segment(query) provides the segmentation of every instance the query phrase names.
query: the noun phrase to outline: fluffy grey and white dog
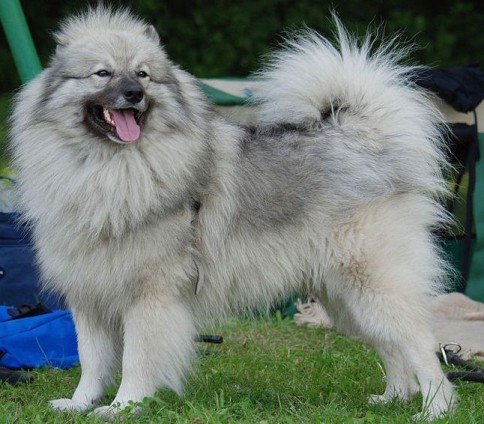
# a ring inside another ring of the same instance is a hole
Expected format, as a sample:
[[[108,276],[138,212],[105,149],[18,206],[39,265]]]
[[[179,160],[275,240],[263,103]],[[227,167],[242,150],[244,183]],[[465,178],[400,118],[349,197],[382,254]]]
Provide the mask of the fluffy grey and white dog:
[[[261,73],[260,124],[252,129],[231,124],[213,112],[194,78],[169,61],[153,28],[127,12],[98,8],[66,20],[55,37],[58,45],[49,67],[18,93],[11,123],[11,141],[18,174],[22,209],[32,226],[36,250],[47,289],[60,293],[72,310],[78,335],[82,377],[72,398],[52,401],[54,408],[81,411],[97,406],[93,413],[107,416],[164,388],[180,392],[194,352],[194,341],[198,326],[252,306],[266,306],[292,292],[309,292],[323,303],[342,332],[358,336],[377,350],[385,365],[388,383],[384,394],[370,397],[371,402],[386,402],[396,397],[404,401],[421,390],[424,410],[429,418],[442,415],[457,402],[452,386],[441,371],[429,325],[428,302],[441,289],[445,269],[431,232],[447,219],[434,197],[445,190],[442,174],[445,156],[437,125],[441,118],[426,95],[411,83],[412,69],[398,64],[399,53],[383,46],[372,53],[372,40],[354,41],[338,23],[338,47],[309,31],[290,40]],[[112,406],[98,406],[105,389],[120,366],[123,378]]]

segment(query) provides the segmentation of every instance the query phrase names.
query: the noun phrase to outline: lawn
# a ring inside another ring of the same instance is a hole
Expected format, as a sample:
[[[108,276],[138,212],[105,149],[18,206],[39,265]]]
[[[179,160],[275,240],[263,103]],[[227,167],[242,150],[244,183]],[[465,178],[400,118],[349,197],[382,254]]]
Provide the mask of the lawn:
[[[217,330],[226,339],[222,345],[199,345],[199,360],[192,375],[188,378],[186,395],[182,400],[172,393],[160,391],[154,398],[147,399],[143,411],[136,417],[125,416],[115,421],[126,423],[185,423],[189,424],[242,423],[261,423],[409,423],[421,405],[419,396],[406,405],[396,402],[382,406],[369,406],[366,401],[369,394],[381,392],[384,388],[384,378],[379,360],[372,351],[359,343],[329,330],[297,327],[291,318],[281,319],[280,313],[270,318],[232,320]],[[48,399],[70,396],[76,386],[80,371],[78,367],[67,371],[48,369],[31,371],[34,380],[30,383],[13,387],[5,383],[0,384],[0,423],[94,423],[103,421],[96,418],[68,413],[56,413],[47,406]],[[462,402],[453,417],[437,420],[436,423],[482,423],[484,415],[484,385],[475,383],[458,383],[458,391]],[[108,391],[107,401],[114,399],[115,391],[115,386]]]

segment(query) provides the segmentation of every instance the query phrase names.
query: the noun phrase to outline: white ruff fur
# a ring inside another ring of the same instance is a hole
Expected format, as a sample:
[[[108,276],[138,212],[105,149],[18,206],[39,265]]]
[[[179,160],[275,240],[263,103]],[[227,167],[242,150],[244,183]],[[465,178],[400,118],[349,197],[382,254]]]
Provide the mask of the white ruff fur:
[[[122,368],[122,383],[111,406],[95,408],[94,413],[109,416],[132,401],[139,402],[159,388],[168,388],[180,393],[194,353],[194,340],[199,323],[203,325],[250,307],[266,308],[294,291],[309,292],[324,304],[339,331],[355,334],[374,347],[383,360],[388,377],[385,394],[371,397],[371,402],[386,402],[395,397],[406,400],[420,390],[423,395],[423,413],[430,418],[441,416],[457,403],[453,388],[440,369],[428,323],[428,297],[440,292],[446,269],[430,232],[447,220],[434,197],[445,192],[441,169],[446,163],[437,125],[442,120],[426,95],[408,81],[412,69],[397,64],[398,54],[388,48],[371,53],[370,38],[359,47],[337,22],[339,49],[311,31],[291,40],[262,73],[261,124],[256,130],[234,126],[212,112],[192,77],[169,62],[153,29],[128,13],[99,8],[67,21],[56,36],[59,46],[50,66],[19,93],[11,123],[11,139],[25,219],[32,224],[35,245],[46,287],[61,294],[74,314],[83,376],[72,398],[52,401],[54,408],[83,411],[98,405],[116,370]],[[120,94],[105,107],[124,107],[122,80],[137,81],[144,95],[139,107],[147,111],[137,143],[118,144],[87,124],[87,105]],[[108,78],[95,74],[103,68],[111,72]],[[146,70],[150,78],[137,78],[139,69]],[[194,295],[197,278],[201,293]]]

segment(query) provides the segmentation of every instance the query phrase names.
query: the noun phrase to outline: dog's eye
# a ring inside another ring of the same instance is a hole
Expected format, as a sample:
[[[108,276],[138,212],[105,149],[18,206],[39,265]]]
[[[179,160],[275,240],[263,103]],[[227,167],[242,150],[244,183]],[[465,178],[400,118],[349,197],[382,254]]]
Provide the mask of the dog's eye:
[[[100,70],[95,73],[97,76],[102,77],[107,77],[111,76],[111,72],[108,71],[103,69],[104,70]]]
[[[137,71],[137,76],[141,78],[145,78],[149,76],[148,75],[145,71],[139,71],[138,73]]]

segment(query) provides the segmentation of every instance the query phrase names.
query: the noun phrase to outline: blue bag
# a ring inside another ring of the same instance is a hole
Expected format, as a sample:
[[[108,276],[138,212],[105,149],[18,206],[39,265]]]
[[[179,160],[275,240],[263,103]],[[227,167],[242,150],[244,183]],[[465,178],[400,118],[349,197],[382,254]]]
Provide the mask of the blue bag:
[[[15,181],[6,177],[0,177],[0,201],[1,209],[0,216],[0,369],[6,373],[4,367],[11,369],[31,368],[48,366],[66,369],[79,362],[75,329],[70,311],[59,310],[60,302],[57,297],[47,295],[41,292],[38,273],[35,263],[28,225],[20,224],[19,215],[12,211],[14,191],[10,190]],[[1,305],[23,305],[18,308]],[[27,304],[37,304],[32,307]]]
[[[30,234],[28,226],[20,223],[19,214],[14,212],[6,212],[2,211],[0,214],[0,305],[8,305],[35,304],[40,302],[52,309],[58,309],[62,307],[60,300],[55,296],[46,294],[41,292],[38,269],[35,264],[34,253],[31,245]],[[5,182],[7,181],[14,182],[9,178],[0,176],[2,187],[6,187]],[[6,192],[0,192],[0,198],[4,194]]]
[[[32,307],[28,305],[23,305],[18,308],[0,306],[0,367],[6,367],[14,369],[42,367],[46,366],[67,369],[80,362],[77,350],[77,340],[73,320],[70,312],[66,310],[58,310],[50,311],[46,308],[39,305]]]

